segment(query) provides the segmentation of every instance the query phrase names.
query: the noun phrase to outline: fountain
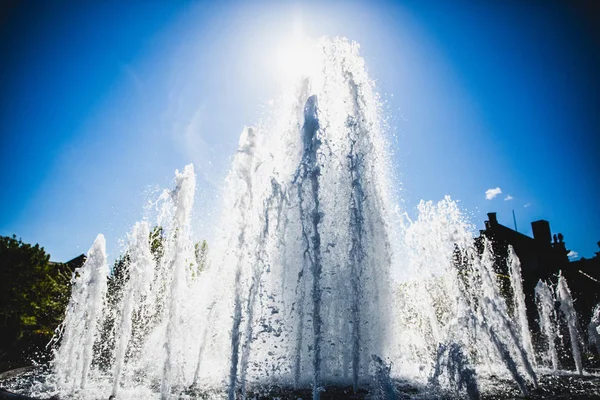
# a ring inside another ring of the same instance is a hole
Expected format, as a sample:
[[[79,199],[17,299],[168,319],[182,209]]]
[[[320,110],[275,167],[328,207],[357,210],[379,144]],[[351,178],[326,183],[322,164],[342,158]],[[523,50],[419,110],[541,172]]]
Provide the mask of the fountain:
[[[54,364],[58,385],[64,390],[76,392],[86,388],[89,372],[93,359],[93,347],[98,335],[97,329],[102,310],[103,300],[106,290],[106,282],[108,271],[106,256],[106,243],[103,235],[99,233],[88,253],[88,257],[84,265],[74,273],[72,295],[67,310],[66,317],[61,329],[62,343],[58,350]]]
[[[129,238],[130,259],[129,264],[129,278],[125,284],[124,292],[123,307],[120,322],[117,326],[121,329],[117,336],[118,340],[115,350],[115,356],[113,378],[114,382],[113,385],[112,396],[116,396],[120,386],[121,376],[125,360],[126,352],[132,333],[133,317],[135,307],[143,303],[145,299],[149,296],[155,267],[149,241],[150,235],[150,230],[147,222],[144,221],[135,225]]]
[[[593,309],[591,319],[588,325],[588,333],[590,340],[590,345],[594,346],[597,353],[600,357],[600,304],[597,304]]]
[[[271,122],[244,129],[223,189],[221,221],[206,261],[197,260],[191,228],[196,176],[192,164],[177,172],[173,189],[163,191],[143,220],[134,226],[128,238],[120,297],[108,302],[105,239],[99,234],[83,267],[74,273],[72,298],[58,336],[57,352],[50,370],[24,391],[30,395],[104,399],[239,398],[292,396],[317,399],[324,395],[396,398],[403,389],[477,399],[497,387],[496,378],[526,396],[539,389],[535,355],[526,313],[519,259],[511,248],[508,258],[513,299],[506,299],[500,292],[492,247],[488,241],[474,242],[472,229],[454,201],[448,197],[437,203],[421,202],[414,222],[398,211],[391,187],[391,171],[379,99],[354,42],[339,38],[320,40],[310,55],[312,68],[281,100]],[[554,293],[541,281],[536,289],[538,309],[553,368],[557,369]],[[565,319],[572,320],[572,298],[562,277],[557,292]]]
[[[550,362],[553,370],[556,371],[558,368],[558,355],[556,345],[556,341],[558,336],[557,327],[557,318],[555,308],[555,304],[556,300],[553,291],[548,284],[540,280],[535,287],[535,296],[539,317],[540,332],[544,338],[547,347],[546,351],[542,353],[542,358],[546,363]]]
[[[560,305],[559,308],[563,317],[563,319],[568,329],[574,362],[578,374],[582,374],[583,370],[582,365],[581,349],[580,344],[582,340],[579,333],[577,315],[573,303],[573,299],[565,278],[560,274],[558,278],[558,284],[556,290],[556,298]]]
[[[509,246],[508,253],[508,261],[511,286],[514,292],[513,297],[513,308],[517,318],[518,326],[520,335],[520,339],[527,354],[529,362],[533,365],[535,365],[535,357],[532,340],[527,317],[527,313],[525,301],[525,295],[523,289],[522,283],[521,264],[512,246]]]

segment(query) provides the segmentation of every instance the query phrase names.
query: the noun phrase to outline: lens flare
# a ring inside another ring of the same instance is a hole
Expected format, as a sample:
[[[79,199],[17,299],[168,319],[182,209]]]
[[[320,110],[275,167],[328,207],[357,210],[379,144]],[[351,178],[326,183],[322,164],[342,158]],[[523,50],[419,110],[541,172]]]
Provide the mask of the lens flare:
[[[307,41],[300,39],[296,39],[282,46],[277,53],[276,60],[276,68],[280,80],[285,83],[310,75],[312,67],[316,64],[316,53],[313,46],[308,45]]]

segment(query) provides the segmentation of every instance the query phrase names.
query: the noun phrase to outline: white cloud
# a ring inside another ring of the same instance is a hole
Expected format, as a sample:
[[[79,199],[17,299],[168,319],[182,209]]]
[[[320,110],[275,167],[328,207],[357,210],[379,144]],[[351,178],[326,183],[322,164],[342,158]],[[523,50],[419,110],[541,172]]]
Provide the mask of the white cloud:
[[[524,208],[526,208],[530,207],[531,203],[528,203],[524,205]]]
[[[507,201],[512,200],[513,198],[513,196],[509,195],[507,195],[504,200]]]
[[[571,260],[575,259],[579,257],[579,254],[575,251],[571,250],[567,255]]]
[[[486,199],[489,200],[490,200],[502,193],[501,189],[498,187],[497,187],[493,189],[488,189],[485,193]]]

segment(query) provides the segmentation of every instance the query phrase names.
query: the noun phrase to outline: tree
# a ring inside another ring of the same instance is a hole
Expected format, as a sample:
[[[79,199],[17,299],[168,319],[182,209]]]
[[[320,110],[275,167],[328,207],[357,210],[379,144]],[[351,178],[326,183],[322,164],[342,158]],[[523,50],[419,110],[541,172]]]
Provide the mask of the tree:
[[[100,340],[96,341],[94,348],[95,362],[102,370],[109,371],[113,363],[115,343],[118,333],[123,305],[123,298],[126,288],[126,284],[130,278],[130,264],[131,260],[129,250],[127,250],[115,260],[107,282],[107,291],[104,306],[102,325],[100,333]],[[160,318],[164,305],[164,282],[159,279],[159,285],[155,287],[153,295],[162,300],[157,301],[153,310],[153,319],[146,320],[142,317],[143,311],[138,309],[132,316],[132,332],[147,332],[149,327],[156,323]],[[159,226],[155,226],[150,233],[149,238],[150,250],[156,263],[155,267],[158,271],[159,265],[164,254],[166,237],[163,228]],[[197,271],[192,271],[192,276],[196,277],[206,268],[208,251],[207,241],[195,244],[195,256],[197,263]]]
[[[198,275],[205,270],[207,265],[208,251],[208,246],[206,240],[203,240],[201,244],[199,242],[195,244],[195,256],[197,264],[198,271]]]
[[[150,234],[150,247],[151,251],[154,256],[156,263],[158,264],[164,253],[164,244],[165,236],[164,229],[160,226],[155,226]]]
[[[120,308],[126,283],[129,279],[129,271],[130,257],[127,251],[116,259],[112,269],[107,279],[107,290],[105,296],[105,300],[100,332],[100,339],[94,343],[94,362],[103,370],[108,371],[111,367],[113,363],[113,351],[115,347],[116,333],[117,324],[120,319],[121,312]]]
[[[126,250],[124,254],[120,255],[115,261],[107,280],[107,290],[104,307],[102,326],[100,334],[100,340],[95,343],[94,351],[95,355],[95,361],[99,367],[107,371],[110,369],[113,364],[115,341],[118,334],[118,325],[122,315],[123,299],[125,288],[130,276],[130,264],[131,260],[129,250]],[[150,250],[157,265],[160,261],[164,253],[164,242],[165,238],[164,229],[160,226],[155,226],[150,233],[148,240],[150,245]],[[138,316],[134,315],[133,330],[141,329],[148,321],[140,321]]]
[[[35,355],[48,356],[49,352],[45,351],[45,346],[50,340],[64,316],[70,293],[72,272],[67,264],[50,262],[50,257],[38,243],[34,246],[25,243],[14,237],[0,236],[0,358],[4,367],[19,364],[23,364]]]

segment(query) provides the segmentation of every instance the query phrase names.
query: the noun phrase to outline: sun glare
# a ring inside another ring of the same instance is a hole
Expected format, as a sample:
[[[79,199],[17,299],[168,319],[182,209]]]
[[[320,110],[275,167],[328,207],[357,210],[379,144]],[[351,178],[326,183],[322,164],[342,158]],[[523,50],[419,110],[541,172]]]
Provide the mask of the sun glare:
[[[277,56],[277,69],[282,79],[286,81],[301,78],[309,74],[312,61],[311,49],[308,44],[301,40],[297,40],[282,48]]]
[[[279,76],[283,81],[296,80],[310,74],[311,67],[314,63],[314,56],[311,47],[304,40],[296,39],[282,46],[277,55],[276,65]]]
[[[279,37],[280,42],[275,46],[276,50],[274,61],[277,77],[282,83],[286,84],[292,81],[296,81],[303,77],[311,75],[311,70],[316,63],[315,56],[316,56],[314,46],[311,46],[307,37],[304,33],[303,18],[300,10],[297,9],[291,22],[291,35],[284,35]]]

